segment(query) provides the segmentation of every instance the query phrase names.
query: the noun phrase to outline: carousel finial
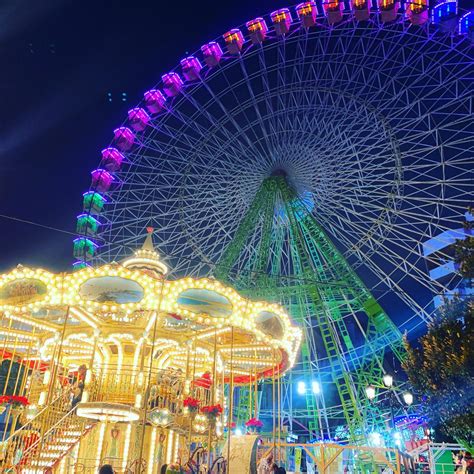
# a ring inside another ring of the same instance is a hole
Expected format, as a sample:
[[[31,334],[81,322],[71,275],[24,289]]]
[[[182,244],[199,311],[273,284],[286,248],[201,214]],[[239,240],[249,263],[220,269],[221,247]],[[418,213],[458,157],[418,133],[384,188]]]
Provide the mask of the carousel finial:
[[[151,274],[155,277],[162,277],[168,273],[168,269],[166,265],[161,262],[159,254],[155,250],[153,242],[153,237],[154,227],[146,227],[147,235],[141,249],[137,250],[134,255],[123,262],[123,266],[127,268],[140,270]]]

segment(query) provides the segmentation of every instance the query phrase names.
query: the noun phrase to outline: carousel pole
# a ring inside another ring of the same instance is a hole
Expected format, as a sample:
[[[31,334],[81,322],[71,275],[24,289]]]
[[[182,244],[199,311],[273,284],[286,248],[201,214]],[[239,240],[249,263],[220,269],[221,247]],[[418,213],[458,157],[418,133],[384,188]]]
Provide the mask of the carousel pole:
[[[227,471],[228,473],[230,462],[230,457],[231,435],[232,431],[233,409],[234,387],[233,364],[234,340],[234,328],[232,325],[231,332],[231,343],[230,366],[229,372],[230,374],[229,407],[228,424],[228,431],[227,454]]]
[[[184,390],[184,396],[190,396],[191,390],[190,381],[189,383],[190,377],[190,340],[186,345],[187,348],[186,363]],[[192,429],[193,417],[188,407],[189,420],[188,437],[187,441],[188,445],[188,460],[192,459],[191,458],[191,451]]]
[[[255,348],[254,355],[254,394],[255,398],[254,405],[254,418],[257,419],[258,417],[259,402],[258,397],[258,372],[257,365],[258,359],[257,355],[257,351]]]
[[[21,387],[20,388],[20,392],[22,392],[26,389],[26,385],[28,378],[29,359],[30,359],[32,351],[32,346],[36,343],[32,340],[30,340],[28,346],[27,351],[23,360],[23,361],[25,365],[25,375],[22,379]],[[31,379],[26,394],[25,392],[25,396],[29,397],[31,390]],[[32,333],[33,336],[36,335],[36,328],[37,327],[33,326]],[[32,374],[34,373],[34,367],[33,369]],[[34,366],[35,367],[36,363]]]
[[[212,400],[211,405],[215,405],[216,385],[216,368],[217,346],[217,331],[215,328],[214,339],[213,365],[212,374],[212,391],[211,396]],[[208,470],[211,466],[212,440],[212,432],[213,428],[216,429],[214,424],[214,428],[210,422],[209,424],[208,439]]]
[[[195,397],[195,392],[194,383],[196,375],[196,340],[193,336],[192,342],[193,358],[193,364],[191,380],[189,391],[190,396]],[[192,431],[194,418],[190,416],[189,439],[189,460],[191,461],[192,454],[191,450],[192,442]]]
[[[152,374],[152,369],[154,353],[158,320],[161,307],[162,300],[164,287],[164,280],[163,280],[160,291],[158,303],[158,307],[154,315],[155,317],[153,328],[153,334],[152,345],[150,353],[150,362],[148,372],[148,386],[151,380]],[[142,424],[141,438],[138,462],[136,466],[136,474],[140,474],[140,468],[141,462],[143,455],[144,443],[146,428],[146,420],[148,409],[148,400],[145,399],[143,402],[144,404]]]
[[[275,458],[276,440],[276,396],[275,373],[275,349],[273,349],[272,352],[273,365],[272,370],[272,425],[273,451],[273,455]]]
[[[277,400],[278,414],[278,433],[279,453],[279,462],[281,462],[281,393],[280,372],[280,368],[278,365],[277,372]]]
[[[52,358],[53,369],[51,375],[49,387],[45,405],[51,403],[53,395],[54,388],[56,384],[56,378],[58,374],[58,369],[60,362],[62,354],[63,347],[65,334],[70,311],[70,307],[68,304],[65,317],[62,329],[56,358],[56,362]]]
[[[93,335],[93,347],[89,364],[89,367],[87,372],[85,382],[86,380],[89,387],[93,380],[93,371],[95,356],[97,351],[99,334],[96,330],[94,330]],[[90,396],[90,386],[87,391],[86,387],[85,390]],[[84,401],[88,401],[88,398],[87,400]],[[97,376],[96,379],[97,381]]]

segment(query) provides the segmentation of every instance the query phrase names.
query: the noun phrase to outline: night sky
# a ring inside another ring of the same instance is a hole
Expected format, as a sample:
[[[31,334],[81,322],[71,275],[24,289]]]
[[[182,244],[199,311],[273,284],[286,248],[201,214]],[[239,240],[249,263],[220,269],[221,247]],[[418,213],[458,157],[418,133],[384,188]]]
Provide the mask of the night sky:
[[[185,56],[229,29],[257,16],[288,5],[285,1],[251,1],[227,2],[206,1],[196,2],[120,1],[63,1],[57,0],[25,1],[3,0],[0,4],[0,49],[2,58],[0,140],[0,214],[36,222],[73,233],[75,229],[75,216],[81,212],[82,194],[90,184],[90,172],[100,161],[100,150],[110,143],[113,129],[122,123],[128,110],[137,104],[145,91],[155,84],[163,74],[171,69]],[[0,218],[1,272],[21,263],[33,266],[37,265],[56,270],[68,269],[72,262],[72,235],[66,234]]]
[[[173,68],[186,53],[191,53],[206,42],[254,17],[288,5],[285,1],[270,0],[229,2],[203,1],[166,2],[139,0],[131,2],[108,1],[4,0],[0,3],[0,49],[2,58],[0,140],[0,214],[33,221],[74,233],[76,216],[81,210],[82,193],[89,187],[90,172],[99,162],[101,149],[109,144],[113,129],[123,121],[127,111],[140,100],[144,92],[158,81],[161,75]],[[72,235],[0,218],[1,272],[19,263],[43,266],[55,270],[68,269],[72,261]]]

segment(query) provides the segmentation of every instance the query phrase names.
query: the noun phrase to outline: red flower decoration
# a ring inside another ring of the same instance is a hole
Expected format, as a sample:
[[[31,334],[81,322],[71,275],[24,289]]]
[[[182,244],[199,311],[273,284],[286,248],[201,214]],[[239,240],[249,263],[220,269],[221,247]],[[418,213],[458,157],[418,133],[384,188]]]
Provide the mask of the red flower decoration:
[[[199,407],[199,400],[192,397],[187,397],[183,402],[184,407],[186,407],[191,411],[197,411]]]
[[[213,405],[205,406],[201,408],[201,412],[205,414],[208,418],[213,417],[218,417],[223,411],[223,409],[220,404],[216,404],[218,405]]]
[[[7,404],[9,403],[9,399],[10,397],[5,395],[4,396],[0,396],[0,405]]]
[[[245,426],[255,428],[259,428],[263,427],[263,422],[260,420],[256,418],[250,418],[245,424]]]
[[[6,396],[0,396],[0,405],[3,404],[10,404],[15,407],[24,406],[30,405],[29,404],[29,402],[27,398],[23,396],[18,396],[14,395],[10,396],[4,395]]]

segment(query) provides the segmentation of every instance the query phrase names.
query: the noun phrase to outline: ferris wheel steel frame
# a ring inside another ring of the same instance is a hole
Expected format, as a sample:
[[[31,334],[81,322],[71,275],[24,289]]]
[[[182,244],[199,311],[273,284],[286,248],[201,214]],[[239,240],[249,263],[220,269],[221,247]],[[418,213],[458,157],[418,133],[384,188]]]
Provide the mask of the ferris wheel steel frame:
[[[146,93],[143,105],[130,111],[128,125],[115,130],[114,146],[104,150],[101,167],[93,171],[93,184],[85,196],[83,213],[79,217],[75,252],[79,265],[122,259],[139,245],[146,225],[158,228],[159,246],[176,274],[193,276],[214,275],[252,297],[283,302],[305,331],[302,359],[283,384],[283,419],[291,428],[296,417],[306,426],[311,436],[334,437],[335,424],[347,425],[347,437],[357,443],[363,442],[368,431],[383,425],[385,414],[365,399],[364,387],[380,379],[384,371],[384,350],[402,359],[401,333],[378,301],[389,301],[394,294],[410,313],[402,327],[410,329],[430,319],[430,297],[420,302],[412,293],[442,294],[448,283],[428,279],[420,242],[457,224],[472,191],[472,157],[474,153],[474,50],[463,25],[471,14],[463,14],[458,33],[452,28],[452,1],[439,4],[433,14],[433,24],[413,25],[411,2],[392,22],[382,23],[383,10],[370,12],[368,22],[357,22],[356,10],[344,11],[336,1],[341,17],[323,5],[305,2],[311,17],[295,16],[287,8],[271,14],[269,27],[263,17],[247,23],[247,28],[234,29],[181,62],[181,70],[164,75],[160,84]],[[318,396],[306,391],[304,408],[294,405],[294,383],[301,378],[320,381],[329,394]],[[234,416],[242,422],[255,400],[242,388]],[[264,38],[255,40],[250,27],[258,21]],[[283,15],[281,23],[276,22],[274,14]],[[261,407],[262,416],[268,415],[268,409]]]

